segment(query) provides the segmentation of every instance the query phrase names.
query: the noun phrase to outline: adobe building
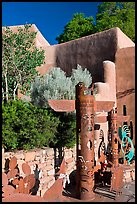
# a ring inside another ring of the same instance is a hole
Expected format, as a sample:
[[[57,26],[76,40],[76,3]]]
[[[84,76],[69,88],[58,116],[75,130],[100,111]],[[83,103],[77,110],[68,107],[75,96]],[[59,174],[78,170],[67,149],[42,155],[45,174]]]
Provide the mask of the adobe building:
[[[64,43],[54,45],[50,45],[47,41],[42,35],[35,25],[33,23],[32,28],[33,31],[38,31],[37,37],[35,42],[37,47],[42,47],[45,51],[45,64],[37,68],[41,75],[44,75],[50,68],[55,67],[59,67],[67,73],[68,77],[71,73],[71,70],[77,67],[77,64],[87,68],[90,72],[92,76],[93,83],[104,82],[104,70],[103,61],[110,61],[115,64],[116,74],[116,88],[117,106],[118,114],[123,116],[123,105],[126,105],[127,109],[127,114],[131,116],[130,119],[133,125],[133,133],[135,136],[135,43],[121,31],[118,27],[84,37]],[[9,26],[16,32],[18,26]],[[135,137],[134,135],[133,143],[135,143]]]

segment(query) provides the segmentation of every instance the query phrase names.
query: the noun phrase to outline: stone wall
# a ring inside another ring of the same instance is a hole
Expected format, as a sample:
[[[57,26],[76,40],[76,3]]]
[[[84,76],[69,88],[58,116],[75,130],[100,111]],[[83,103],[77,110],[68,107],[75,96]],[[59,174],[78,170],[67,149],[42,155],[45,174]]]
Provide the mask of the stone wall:
[[[37,184],[38,189],[37,187],[36,195],[42,196],[43,198],[44,193],[54,184],[56,177],[55,175],[59,166],[60,166],[63,156],[63,154],[65,159],[66,165],[66,173],[69,175],[76,170],[76,147],[68,149],[66,148],[62,149],[64,150],[60,149],[47,148],[32,150],[34,151],[27,151],[7,152],[2,151],[2,172],[4,172],[5,164],[6,160],[12,158],[14,155],[17,159],[17,163],[20,171],[20,176],[25,177],[21,167],[23,163],[27,163],[31,168],[31,174],[35,174],[35,176]],[[126,183],[130,182],[135,180],[135,163],[134,163],[129,166],[125,166],[124,171],[123,170],[124,174],[123,182]]]
[[[38,186],[37,195],[43,196],[44,193],[52,186],[55,181],[55,174],[59,168],[60,165],[64,154],[64,156],[66,164],[66,170],[68,175],[74,170],[76,169],[75,162],[76,164],[76,147],[72,148],[66,149],[68,148],[60,149],[46,148],[48,147],[29,151],[25,151],[9,152],[3,152],[2,155],[2,170],[4,173],[5,164],[6,160],[12,158],[14,155],[17,159],[17,163],[20,170],[20,175],[24,177],[25,176],[22,170],[22,165],[23,163],[27,163],[31,168],[31,173],[34,174],[35,172],[35,177],[37,180]]]

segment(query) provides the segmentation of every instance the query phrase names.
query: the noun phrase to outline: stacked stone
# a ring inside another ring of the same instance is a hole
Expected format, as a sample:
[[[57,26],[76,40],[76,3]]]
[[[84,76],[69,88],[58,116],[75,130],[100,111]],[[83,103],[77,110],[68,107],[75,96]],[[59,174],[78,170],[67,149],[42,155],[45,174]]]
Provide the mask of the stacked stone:
[[[58,166],[59,166],[61,162],[59,158],[59,152],[57,149],[56,156],[56,162],[55,162],[55,152],[53,148],[51,148],[45,147],[47,148],[33,150],[29,151],[23,151],[23,150],[15,152],[4,152],[4,150],[3,149],[2,156],[2,172],[6,171],[5,170],[5,165],[6,159],[11,159],[14,155],[17,159],[17,161],[18,167],[20,171],[20,176],[24,177],[25,176],[22,170],[22,165],[23,163],[27,163],[30,166],[31,170],[31,174],[35,174],[35,177],[38,182],[39,180],[38,192],[37,190],[37,195],[43,196],[46,191],[54,184],[55,180],[55,170],[57,165]],[[76,149],[75,147],[73,148],[68,148],[70,149],[65,148],[64,151],[65,152],[66,170],[68,175],[75,169],[76,155]],[[55,163],[56,163],[56,166],[55,167]]]

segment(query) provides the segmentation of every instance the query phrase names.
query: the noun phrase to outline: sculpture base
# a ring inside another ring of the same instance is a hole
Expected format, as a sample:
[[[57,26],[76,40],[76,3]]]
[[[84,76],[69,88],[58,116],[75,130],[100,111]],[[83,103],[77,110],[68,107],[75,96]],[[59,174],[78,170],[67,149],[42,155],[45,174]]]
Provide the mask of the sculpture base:
[[[83,192],[85,193],[81,193],[80,198],[80,200],[86,200],[86,201],[90,200],[90,201],[95,199],[95,193],[93,192]]]

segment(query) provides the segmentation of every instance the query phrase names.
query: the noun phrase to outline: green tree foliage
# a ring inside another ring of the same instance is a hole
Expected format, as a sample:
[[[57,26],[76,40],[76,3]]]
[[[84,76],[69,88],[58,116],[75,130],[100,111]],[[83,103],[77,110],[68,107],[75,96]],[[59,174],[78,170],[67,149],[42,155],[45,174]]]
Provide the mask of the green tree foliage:
[[[104,30],[115,27],[119,27],[125,34],[135,42],[135,2],[104,2],[98,6],[98,12],[96,16],[96,32],[104,31]]]
[[[65,147],[69,148],[73,147],[76,143],[76,114],[74,113],[57,113],[57,117],[59,117],[60,121],[59,125],[57,129],[58,130],[56,136],[56,141],[57,141],[54,146],[57,147]]]
[[[44,63],[45,56],[44,51],[44,50],[36,48],[34,41],[36,37],[37,33],[38,32],[33,32],[29,29],[31,29],[31,25],[26,24],[26,25],[22,27],[18,27],[18,31],[16,33],[11,30],[10,27],[4,27],[2,31],[2,88],[3,98],[5,97],[7,101],[10,99],[15,99],[18,87],[20,87],[22,93],[26,93],[29,92],[31,83],[32,82],[34,78],[38,73],[35,68],[40,65]]]
[[[39,107],[34,106],[30,103],[21,101],[22,100],[14,100],[10,101],[10,99],[6,104],[2,103],[2,143],[7,151],[9,150],[18,149],[27,149],[40,148],[46,146],[50,146],[51,141],[53,145],[55,142],[56,144],[56,139],[55,135],[57,132],[57,128],[60,122],[58,117],[54,116],[51,111],[47,109],[43,109]]]
[[[41,76],[36,77],[32,85],[31,94],[32,103],[33,103],[42,107],[47,107],[47,100],[50,99],[75,99],[75,86],[80,82],[84,82],[87,87],[91,85],[92,81],[92,78],[90,72],[86,69],[88,68],[83,68],[79,65],[78,64],[76,69],[72,69],[72,75],[69,77],[66,76],[65,72],[58,67],[55,67],[53,68],[47,73],[43,76],[39,77]]]
[[[94,20],[92,16],[88,17],[85,17],[83,13],[76,13],[75,15],[74,13],[72,20],[69,21],[71,22],[68,22],[64,28],[64,29],[63,33],[56,37],[56,40],[59,42],[57,43],[61,43],[76,39],[84,36],[89,35],[95,32],[94,29]]]
[[[98,10],[94,20],[93,16],[87,17],[85,17],[83,13],[78,13],[74,14],[72,20],[65,25],[64,28],[63,33],[59,35],[56,39],[59,43],[61,43],[76,39],[85,36],[109,29],[115,27],[119,27],[131,40],[135,42],[135,2],[102,2],[102,3],[98,5]]]

